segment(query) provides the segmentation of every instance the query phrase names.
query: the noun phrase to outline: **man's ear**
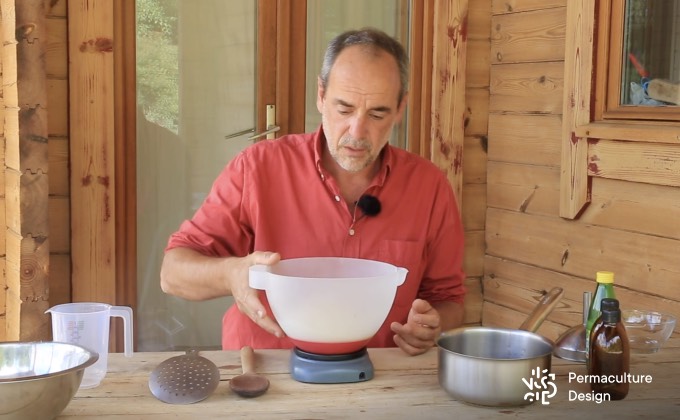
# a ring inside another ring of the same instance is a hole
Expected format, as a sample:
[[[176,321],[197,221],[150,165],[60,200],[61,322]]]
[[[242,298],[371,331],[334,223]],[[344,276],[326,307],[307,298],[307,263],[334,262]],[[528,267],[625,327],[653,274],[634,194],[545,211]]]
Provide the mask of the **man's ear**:
[[[397,110],[396,123],[400,122],[403,118],[407,104],[408,100],[408,92],[405,92],[399,105]]]
[[[317,78],[317,97],[316,102],[318,111],[323,114],[323,102],[325,95],[325,90],[320,76],[318,77]]]

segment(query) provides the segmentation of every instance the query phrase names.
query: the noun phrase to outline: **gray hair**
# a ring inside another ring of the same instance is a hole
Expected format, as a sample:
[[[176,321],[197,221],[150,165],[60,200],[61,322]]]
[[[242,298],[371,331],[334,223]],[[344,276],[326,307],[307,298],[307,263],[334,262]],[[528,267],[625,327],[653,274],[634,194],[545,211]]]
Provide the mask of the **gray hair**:
[[[400,103],[408,88],[408,57],[403,47],[398,41],[382,31],[374,28],[363,28],[359,30],[353,30],[347,31],[337,36],[330,41],[325,53],[321,69],[320,78],[324,91],[327,87],[331,69],[339,54],[347,47],[355,45],[361,45],[374,51],[382,50],[394,57],[399,68],[401,86],[398,97],[398,103]]]

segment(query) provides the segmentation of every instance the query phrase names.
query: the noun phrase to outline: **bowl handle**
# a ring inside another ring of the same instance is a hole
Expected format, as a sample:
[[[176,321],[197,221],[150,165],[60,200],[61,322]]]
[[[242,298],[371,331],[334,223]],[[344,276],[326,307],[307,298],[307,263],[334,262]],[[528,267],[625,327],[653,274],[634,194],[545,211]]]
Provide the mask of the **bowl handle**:
[[[406,268],[398,267],[397,266],[396,286],[399,286],[403,284],[406,278],[408,271]]]
[[[266,290],[269,283],[270,273],[269,266],[262,264],[258,264],[249,267],[249,284],[251,288],[262,290]]]

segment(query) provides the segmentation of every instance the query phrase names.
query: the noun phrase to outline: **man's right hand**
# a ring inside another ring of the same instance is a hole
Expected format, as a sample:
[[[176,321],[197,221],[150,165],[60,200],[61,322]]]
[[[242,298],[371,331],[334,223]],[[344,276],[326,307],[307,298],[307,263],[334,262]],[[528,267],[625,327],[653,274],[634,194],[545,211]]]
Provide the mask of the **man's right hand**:
[[[259,326],[278,337],[283,337],[284,333],[278,324],[266,314],[265,308],[258,296],[258,291],[249,287],[249,267],[258,264],[271,265],[277,263],[281,258],[279,253],[256,251],[244,257],[222,257],[206,256],[192,249],[179,247],[168,250],[165,254],[161,270],[161,289],[166,293],[193,301],[201,301],[226,296],[233,296],[238,309]]]
[[[230,283],[229,287],[239,310],[259,326],[270,333],[280,338],[284,336],[283,331],[273,318],[269,317],[264,306],[258,296],[258,291],[250,287],[248,282],[249,274],[248,270],[250,266],[259,264],[272,265],[280,261],[280,254],[269,252],[256,251],[245,257],[241,258],[242,264],[237,273],[229,277]]]

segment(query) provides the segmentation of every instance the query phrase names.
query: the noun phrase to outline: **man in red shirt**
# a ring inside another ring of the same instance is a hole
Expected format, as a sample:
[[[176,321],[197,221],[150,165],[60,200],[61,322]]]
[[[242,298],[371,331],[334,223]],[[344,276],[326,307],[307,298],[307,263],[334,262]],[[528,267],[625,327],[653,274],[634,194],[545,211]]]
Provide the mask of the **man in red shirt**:
[[[191,300],[202,300],[231,295],[236,303],[224,314],[222,343],[223,349],[237,349],[247,344],[255,348],[288,348],[292,345],[274,319],[268,316],[266,297],[248,286],[248,268],[255,264],[274,264],[281,259],[318,256],[352,257],[378,260],[409,269],[406,281],[400,286],[387,319],[368,346],[373,347],[398,346],[408,354],[420,354],[433,346],[440,332],[461,325],[463,316],[463,230],[453,192],[443,173],[428,160],[387,144],[393,128],[402,118],[407,100],[407,58],[402,46],[388,35],[372,29],[342,33],[328,45],[318,82],[317,107],[322,116],[322,125],[316,133],[287,135],[275,140],[259,142],[247,148],[229,163],[216,180],[211,191],[192,219],[185,221],[169,240],[161,270],[161,287],[167,293]],[[371,199],[368,205],[357,205],[361,197]]]

